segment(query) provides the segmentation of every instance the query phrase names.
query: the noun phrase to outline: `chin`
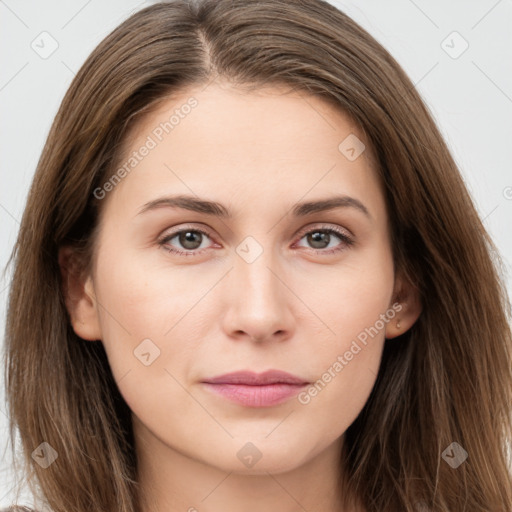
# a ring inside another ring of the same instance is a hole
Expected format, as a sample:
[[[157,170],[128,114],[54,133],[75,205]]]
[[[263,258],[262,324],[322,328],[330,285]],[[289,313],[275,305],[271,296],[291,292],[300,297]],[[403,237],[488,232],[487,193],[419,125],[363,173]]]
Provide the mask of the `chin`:
[[[272,444],[269,440],[241,441],[236,438],[233,442],[233,448],[228,448],[219,453],[213,454],[212,461],[205,461],[212,465],[228,472],[247,475],[265,475],[268,473],[276,474],[291,471],[302,465],[307,459],[307,452],[302,453],[297,450],[305,446],[298,440],[296,446],[289,444]],[[225,456],[231,452],[234,456]]]

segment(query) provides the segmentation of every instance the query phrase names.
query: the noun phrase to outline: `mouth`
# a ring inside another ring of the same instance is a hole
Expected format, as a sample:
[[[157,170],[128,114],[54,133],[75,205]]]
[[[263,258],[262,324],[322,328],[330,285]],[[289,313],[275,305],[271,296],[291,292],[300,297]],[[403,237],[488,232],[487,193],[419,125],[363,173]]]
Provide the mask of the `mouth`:
[[[247,407],[268,407],[278,405],[285,402],[300,392],[309,382],[301,378],[280,370],[270,370],[260,374],[247,371],[235,372],[207,379],[201,382],[206,389],[231,401]]]

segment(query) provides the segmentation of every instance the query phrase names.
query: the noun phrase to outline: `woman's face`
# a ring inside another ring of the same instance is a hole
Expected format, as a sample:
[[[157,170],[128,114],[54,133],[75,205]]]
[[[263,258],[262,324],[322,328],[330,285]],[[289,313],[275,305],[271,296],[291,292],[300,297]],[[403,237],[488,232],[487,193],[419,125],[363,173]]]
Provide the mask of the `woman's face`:
[[[86,283],[87,298],[80,303],[74,323],[75,332],[86,339],[101,339],[122,395],[133,412],[136,435],[157,454],[173,449],[188,457],[228,471],[279,472],[298,467],[329,448],[340,448],[343,433],[364,407],[376,379],[385,337],[395,337],[397,319],[401,317],[393,298],[395,279],[384,196],[370,161],[370,148],[347,117],[318,98],[273,87],[248,94],[216,83],[204,88],[190,89],[171,99],[137,126],[120,167],[125,170],[94,194],[104,202],[93,276]],[[205,384],[209,380],[236,371],[261,373],[270,370],[286,372],[311,385],[271,384]],[[331,209],[321,207],[330,199]]]

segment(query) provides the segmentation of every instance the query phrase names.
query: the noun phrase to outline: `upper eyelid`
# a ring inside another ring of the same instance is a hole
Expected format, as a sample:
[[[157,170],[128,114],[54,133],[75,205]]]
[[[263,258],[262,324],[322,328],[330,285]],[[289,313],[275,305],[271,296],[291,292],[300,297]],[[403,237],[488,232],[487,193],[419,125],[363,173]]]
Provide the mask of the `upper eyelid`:
[[[212,237],[211,231],[209,229],[202,227],[189,226],[185,226],[185,227],[180,228],[169,232],[165,231],[158,238],[161,240],[169,238],[172,238],[181,232],[189,230],[190,231],[196,231],[204,233],[209,236]]]
[[[306,226],[296,231],[297,234],[310,231],[310,230],[315,229],[321,230],[324,229],[339,229],[347,231],[349,234],[354,235],[347,227],[325,222],[318,222],[316,223],[312,223],[312,225]],[[189,224],[185,223],[183,227],[179,227],[181,225],[177,225],[179,228],[175,229],[175,231],[173,227],[168,229],[173,230],[169,235],[178,233],[188,229],[192,231],[203,231],[209,234],[212,230],[204,225],[201,224],[195,225],[192,223]],[[164,234],[165,232],[168,230],[164,230]]]
[[[320,231],[325,230],[331,230],[335,231],[339,230],[347,232],[347,236],[354,237],[353,233],[346,227],[337,225],[334,228],[333,225],[328,225],[328,223],[319,223],[322,225],[315,225],[303,228],[297,232],[297,236],[298,235],[312,231],[316,230]]]

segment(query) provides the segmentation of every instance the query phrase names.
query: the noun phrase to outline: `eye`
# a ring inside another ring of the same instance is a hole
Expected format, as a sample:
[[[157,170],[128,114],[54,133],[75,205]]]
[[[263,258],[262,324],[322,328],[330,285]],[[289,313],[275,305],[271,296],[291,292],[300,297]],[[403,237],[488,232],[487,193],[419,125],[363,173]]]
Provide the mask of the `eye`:
[[[167,235],[159,241],[159,245],[166,250],[179,255],[190,256],[195,256],[203,252],[201,246],[205,237],[210,237],[209,233],[203,230],[195,228],[191,228],[187,229],[183,229]],[[174,238],[185,250],[181,250],[169,244]]]
[[[354,244],[354,239],[345,232],[338,228],[323,226],[322,227],[307,231],[302,235],[301,239],[306,238],[308,243],[310,243],[315,253],[320,254],[332,254],[341,251]],[[332,247],[325,251],[333,240],[332,235],[334,234],[342,243],[332,249]]]

